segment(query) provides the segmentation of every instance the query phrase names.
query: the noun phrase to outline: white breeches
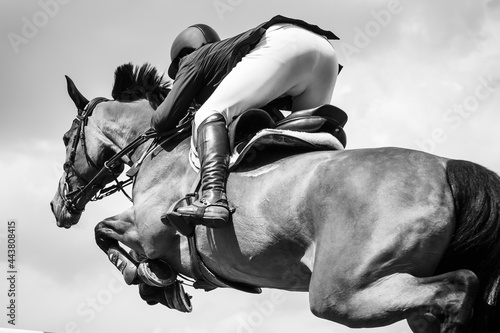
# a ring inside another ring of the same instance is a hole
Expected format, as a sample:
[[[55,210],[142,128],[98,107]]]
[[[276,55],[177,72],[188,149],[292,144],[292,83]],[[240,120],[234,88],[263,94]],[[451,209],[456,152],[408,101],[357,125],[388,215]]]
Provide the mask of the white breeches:
[[[325,38],[300,27],[290,24],[278,24],[270,27],[259,42],[233,69],[223,80],[206,102],[196,112],[193,132],[196,136],[198,127],[205,119],[214,113],[219,112],[225,117],[227,124],[247,109],[261,107],[275,99],[284,96],[291,96],[293,100],[293,111],[307,109],[326,103],[330,104],[338,72],[338,61],[337,56],[330,42]]]

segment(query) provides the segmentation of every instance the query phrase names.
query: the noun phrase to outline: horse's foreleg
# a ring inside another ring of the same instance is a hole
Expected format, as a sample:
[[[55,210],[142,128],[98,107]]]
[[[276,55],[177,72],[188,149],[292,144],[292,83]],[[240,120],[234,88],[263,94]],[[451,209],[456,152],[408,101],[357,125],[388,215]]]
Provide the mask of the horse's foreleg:
[[[144,248],[142,244],[139,240],[139,233],[134,222],[134,212],[132,207],[121,214],[106,219],[97,224],[95,228],[95,234],[96,242],[101,249],[105,252],[110,260],[121,272],[127,284],[136,284],[142,281],[152,286],[161,287],[171,285],[176,279],[176,274],[172,269],[169,264],[161,259],[147,259]],[[131,254],[127,253],[118,243],[124,244],[132,249]]]
[[[97,245],[105,252],[110,260],[122,273],[127,284],[134,284],[138,283],[137,274],[137,268],[139,263],[137,257],[139,253],[144,253],[138,240],[138,236],[133,217],[133,207],[118,215],[106,219],[97,224],[95,228],[95,237]],[[119,242],[126,245],[132,249],[136,254],[135,258],[125,251],[119,244]]]

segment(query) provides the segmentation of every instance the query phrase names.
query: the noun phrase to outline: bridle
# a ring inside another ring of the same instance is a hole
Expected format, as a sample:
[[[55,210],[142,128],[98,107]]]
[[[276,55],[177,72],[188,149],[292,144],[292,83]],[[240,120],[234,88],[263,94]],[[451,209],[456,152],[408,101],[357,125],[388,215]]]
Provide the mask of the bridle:
[[[120,191],[132,202],[132,197],[125,192],[124,187],[134,182],[132,177],[124,181],[117,180],[120,172],[115,172],[116,167],[123,163],[122,158],[150,139],[153,138],[162,138],[167,141],[188,131],[191,125],[192,114],[188,114],[175,129],[165,132],[159,133],[152,129],[149,129],[109,159],[100,167],[92,160],[87,151],[85,136],[85,128],[91,115],[98,104],[109,100],[100,96],[90,101],[83,110],[78,108],[77,116],[75,120],[77,127],[73,140],[68,161],[64,163],[65,179],[63,187],[59,187],[59,194],[68,212],[72,214],[81,214],[85,209],[77,207],[77,202],[83,197],[88,195],[88,191],[91,190],[97,192],[91,197],[90,201],[97,201],[114,193]],[[75,169],[75,161],[77,148],[80,141],[87,162],[89,166],[98,171],[96,175],[89,181],[80,173]],[[71,174],[75,175],[84,185],[73,189],[69,186]],[[107,187],[103,177],[100,182],[99,180],[102,176],[107,174],[112,176],[115,184]]]
[[[152,137],[151,132],[147,132],[135,140],[104,163],[103,167],[99,167],[92,159],[87,152],[85,133],[85,128],[91,115],[96,107],[101,103],[109,100],[102,97],[98,97],[89,102],[83,110],[78,107],[78,112],[74,121],[77,127],[74,135],[69,158],[64,164],[65,178],[63,187],[59,189],[59,194],[62,199],[67,210],[73,214],[80,214],[85,210],[77,206],[78,200],[87,195],[89,190],[97,192],[91,197],[90,201],[97,201],[118,191],[122,191],[127,198],[132,201],[131,197],[122,189],[133,182],[132,178],[120,182],[117,178],[121,172],[117,173],[113,171],[122,161],[122,157]],[[98,172],[92,179],[88,180],[75,168],[75,162],[76,154],[79,143],[81,144],[87,163],[90,167]],[[72,189],[71,190],[70,181],[71,174],[75,176],[85,185]],[[99,179],[105,174],[111,175],[116,183],[107,187],[103,177],[99,182]]]
[[[108,101],[106,98],[98,97],[89,102],[83,110],[79,108],[77,115],[74,121],[77,127],[73,139],[69,158],[64,164],[65,179],[63,188],[59,192],[66,208],[70,213],[77,214],[84,212],[84,208],[78,208],[76,203],[82,197],[87,194],[88,189],[102,188],[102,184],[96,184],[97,177],[95,177],[89,181],[75,168],[75,162],[76,154],[79,143],[81,144],[87,163],[90,167],[96,170],[100,170],[100,169],[88,154],[86,145],[85,130],[89,118],[98,104]],[[70,178],[73,173],[80,181],[86,185],[71,189],[70,182]]]

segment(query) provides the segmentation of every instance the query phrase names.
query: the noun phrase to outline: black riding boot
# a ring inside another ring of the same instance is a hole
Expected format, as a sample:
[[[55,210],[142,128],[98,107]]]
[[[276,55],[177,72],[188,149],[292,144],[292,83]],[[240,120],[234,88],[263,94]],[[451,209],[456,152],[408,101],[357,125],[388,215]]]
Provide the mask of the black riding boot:
[[[217,228],[227,225],[229,218],[229,209],[226,194],[226,182],[228,175],[228,168],[230,151],[226,125],[224,117],[221,114],[217,113],[208,118],[200,124],[197,133],[198,137],[197,149],[201,165],[200,171],[201,175],[201,188],[202,194],[200,199],[195,201],[192,205],[177,208],[177,213],[183,216],[188,216],[197,224],[202,224],[208,227]]]

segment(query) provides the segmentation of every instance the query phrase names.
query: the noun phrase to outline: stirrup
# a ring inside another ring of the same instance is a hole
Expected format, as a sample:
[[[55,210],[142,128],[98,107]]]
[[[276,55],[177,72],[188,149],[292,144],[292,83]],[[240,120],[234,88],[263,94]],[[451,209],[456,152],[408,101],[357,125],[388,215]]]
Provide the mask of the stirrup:
[[[202,200],[197,200],[190,205],[191,212],[188,211],[179,213],[179,211],[177,211],[178,214],[191,218],[196,225],[201,224],[211,228],[220,228],[224,227],[229,223],[230,215],[230,210],[228,206],[227,201],[225,200],[211,204],[201,199]],[[188,206],[184,208],[188,208]]]
[[[137,270],[139,276],[143,282],[151,286],[160,287],[168,286],[176,281],[177,275],[172,269],[169,264],[164,261],[160,259],[149,259],[140,263]]]
[[[235,210],[235,209],[225,205],[207,205],[201,204],[197,199],[195,202],[196,194],[190,193],[183,198],[172,205],[169,209],[166,214],[161,217],[162,223],[171,225],[175,228],[183,235],[188,237],[192,235],[196,226],[197,225],[201,224],[211,228],[221,228],[227,226],[231,219],[231,215]],[[185,213],[179,213],[178,208],[183,207],[187,207],[190,206],[194,206],[198,209],[193,214]],[[206,209],[212,207],[218,207],[222,208],[222,212],[227,211],[227,215],[215,214],[211,215]]]

